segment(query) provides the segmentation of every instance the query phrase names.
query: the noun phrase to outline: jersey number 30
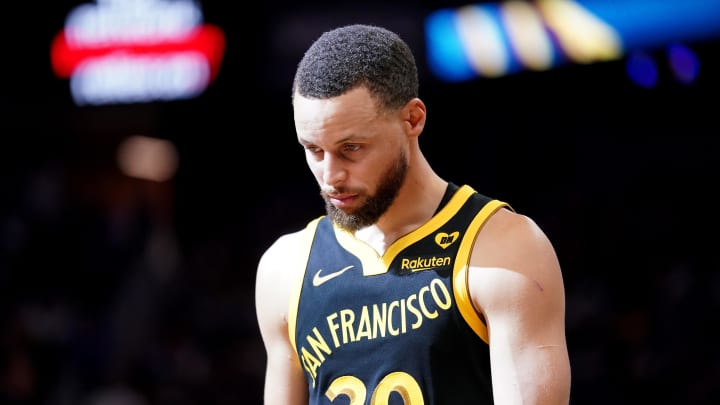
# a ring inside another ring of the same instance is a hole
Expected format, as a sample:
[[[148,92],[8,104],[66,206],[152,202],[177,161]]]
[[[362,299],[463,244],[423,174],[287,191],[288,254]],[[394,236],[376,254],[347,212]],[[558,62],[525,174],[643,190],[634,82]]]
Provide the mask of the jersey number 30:
[[[372,395],[370,405],[388,405],[389,399],[392,392],[398,393],[403,399],[405,405],[424,405],[424,402],[420,386],[412,376],[403,372],[392,372],[386,376],[379,382]],[[326,392],[326,396],[332,401],[339,395],[346,395],[350,400],[350,405],[363,405],[365,402],[367,391],[364,383],[356,377],[352,376],[342,376],[333,380]]]

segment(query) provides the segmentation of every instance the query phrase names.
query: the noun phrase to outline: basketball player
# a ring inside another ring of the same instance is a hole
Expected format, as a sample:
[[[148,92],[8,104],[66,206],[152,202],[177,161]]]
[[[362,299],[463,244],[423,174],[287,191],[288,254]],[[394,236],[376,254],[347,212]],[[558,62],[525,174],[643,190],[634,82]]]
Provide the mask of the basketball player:
[[[378,26],[348,25],[324,33],[311,45],[297,67],[292,93],[296,134],[325,202],[327,214],[309,221],[305,228],[278,238],[259,260],[256,285],[256,312],[267,355],[264,395],[265,405],[312,404],[341,404],[362,405],[569,404],[571,374],[565,334],[565,297],[560,265],[550,241],[534,221],[514,211],[507,203],[482,195],[468,185],[456,185],[437,174],[422,153],[418,140],[426,121],[426,106],[418,96],[418,71],[409,46],[394,33]]]

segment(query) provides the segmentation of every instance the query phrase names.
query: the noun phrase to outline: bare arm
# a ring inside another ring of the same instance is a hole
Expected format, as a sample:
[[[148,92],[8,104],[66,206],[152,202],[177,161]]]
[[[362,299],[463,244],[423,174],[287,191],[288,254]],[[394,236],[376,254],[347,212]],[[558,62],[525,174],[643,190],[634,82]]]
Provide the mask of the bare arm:
[[[490,347],[493,388],[496,404],[527,404],[560,405],[569,403],[571,374],[565,334],[565,299],[563,282],[559,263],[551,243],[537,225],[527,217],[501,209],[488,222],[476,241],[469,276],[470,291],[474,304],[487,319]]]
[[[295,275],[287,273],[298,266],[298,262],[292,260],[293,252],[292,236],[284,236],[274,243],[265,253],[260,260],[257,271],[255,296],[257,317],[267,356],[264,391],[264,405],[308,404],[307,384],[296,355],[290,343],[288,332],[288,308],[290,291]]]

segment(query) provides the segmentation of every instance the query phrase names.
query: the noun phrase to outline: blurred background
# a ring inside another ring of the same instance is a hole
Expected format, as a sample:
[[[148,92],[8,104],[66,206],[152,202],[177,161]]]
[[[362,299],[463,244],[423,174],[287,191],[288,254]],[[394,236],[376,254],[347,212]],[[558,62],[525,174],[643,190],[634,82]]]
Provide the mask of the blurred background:
[[[255,319],[254,294],[255,267],[261,253],[281,233],[298,229],[323,211],[323,205],[295,138],[290,101],[292,74],[305,49],[324,31],[342,24],[358,22],[384,25],[404,37],[416,53],[429,120],[420,143],[437,171],[446,179],[472,185],[482,193],[510,202],[517,211],[532,216],[553,240],[563,268],[567,295],[567,335],[573,371],[572,404],[720,404],[718,228],[720,127],[717,96],[720,85],[720,9],[715,0],[489,2],[429,1],[326,1],[241,3],[213,0],[98,0],[94,1],[11,2],[3,5],[0,175],[0,404],[70,405],[261,404],[265,355]]]

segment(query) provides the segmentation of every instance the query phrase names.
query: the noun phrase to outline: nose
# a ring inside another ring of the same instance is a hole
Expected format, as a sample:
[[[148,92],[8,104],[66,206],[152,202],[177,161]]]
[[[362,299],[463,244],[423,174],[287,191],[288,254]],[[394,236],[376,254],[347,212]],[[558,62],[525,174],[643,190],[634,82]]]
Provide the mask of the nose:
[[[323,180],[326,185],[334,187],[343,183],[347,177],[347,172],[341,158],[326,152],[323,163]]]

